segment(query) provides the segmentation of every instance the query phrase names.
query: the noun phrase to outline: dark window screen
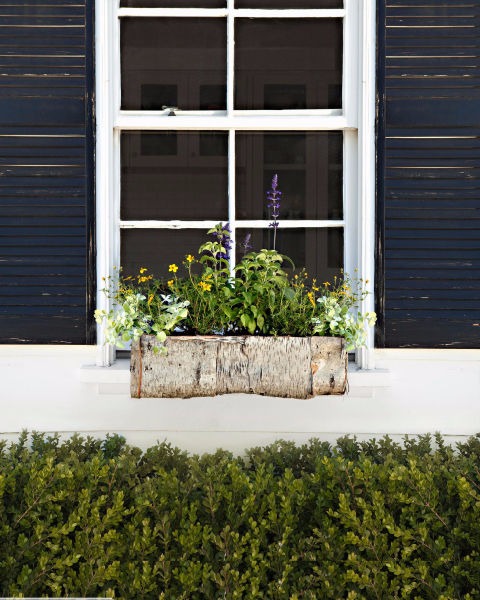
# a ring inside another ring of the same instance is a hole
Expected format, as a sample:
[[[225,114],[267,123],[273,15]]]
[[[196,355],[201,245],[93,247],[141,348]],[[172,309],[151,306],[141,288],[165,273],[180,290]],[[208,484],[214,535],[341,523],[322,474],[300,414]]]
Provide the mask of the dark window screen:
[[[122,108],[128,110],[161,110],[165,106],[175,106],[184,110],[224,110],[226,106],[226,21],[222,18],[122,18],[121,23],[121,70]]]
[[[226,220],[228,207],[228,186],[227,182],[228,160],[227,154],[228,134],[224,132],[205,133],[189,132],[123,132],[121,140],[121,220],[163,219],[196,220]]]
[[[332,9],[343,8],[343,0],[235,0],[235,7],[238,8],[261,9]]]
[[[121,0],[120,7],[140,8],[226,8],[226,0]]]
[[[344,237],[343,228],[313,229],[282,229],[281,222],[277,231],[275,248],[281,253],[288,256],[294,261],[295,273],[305,268],[309,276],[320,282],[328,281],[332,282],[335,276],[340,276],[344,261],[343,255]],[[257,251],[263,248],[271,249],[273,245],[273,229],[237,229],[237,261],[242,258],[244,251],[241,244],[250,233],[250,244],[253,250]],[[286,260],[283,265],[287,272],[293,272],[292,266]]]
[[[236,177],[237,219],[269,219],[265,195],[270,186],[273,175],[277,174],[282,197],[280,212],[280,219],[332,219],[339,220],[343,218],[343,136],[341,132],[277,132],[273,133],[255,132],[237,132],[236,137],[236,154],[237,158]]]
[[[159,278],[170,278],[172,274],[168,272],[168,265],[174,263],[180,267],[177,276],[184,276],[185,272],[182,263],[188,253],[196,255],[199,246],[207,240],[206,231],[202,230],[180,230],[176,231],[159,229],[132,229],[121,231],[121,262],[124,275],[132,275],[137,273],[141,267],[148,268],[149,272]]]
[[[235,108],[244,110],[255,109],[275,110],[284,109],[315,109],[342,108],[342,48],[343,25],[341,19],[246,19],[238,18],[235,23]]]

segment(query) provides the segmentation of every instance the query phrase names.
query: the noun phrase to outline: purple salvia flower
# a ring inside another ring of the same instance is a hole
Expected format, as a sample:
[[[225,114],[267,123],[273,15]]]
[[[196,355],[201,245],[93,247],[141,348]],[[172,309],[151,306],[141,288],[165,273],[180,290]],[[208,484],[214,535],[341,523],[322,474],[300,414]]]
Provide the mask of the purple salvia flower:
[[[274,232],[273,241],[273,250],[277,249],[276,248],[276,235],[279,224],[278,220],[280,212],[280,203],[282,192],[278,188],[278,175],[274,174],[272,178],[271,188],[266,194],[267,202],[267,206],[270,210],[270,215],[273,220],[269,225],[270,228],[273,228]]]
[[[243,249],[243,255],[245,256],[248,251],[249,250],[253,247],[252,246],[250,242],[251,240],[251,233],[247,233],[243,241],[240,245]]]
[[[229,223],[226,223],[223,227],[220,223],[217,227],[217,230],[212,234],[220,244],[225,250],[225,253],[219,251],[215,256],[216,259],[222,259],[229,260],[230,255],[230,251],[232,247],[231,238],[231,231]]]

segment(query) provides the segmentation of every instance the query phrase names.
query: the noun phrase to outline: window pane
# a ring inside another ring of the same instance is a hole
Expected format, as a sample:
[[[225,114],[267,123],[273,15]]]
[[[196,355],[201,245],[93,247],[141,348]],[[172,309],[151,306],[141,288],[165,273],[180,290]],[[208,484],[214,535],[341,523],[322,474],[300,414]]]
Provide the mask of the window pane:
[[[121,220],[137,220],[148,219],[167,220],[171,219],[186,220],[228,220],[228,185],[227,181],[228,163],[227,153],[228,143],[228,134],[224,132],[193,133],[187,132],[123,132],[121,138]]]
[[[276,242],[276,249],[281,253],[288,256],[294,261],[296,271],[305,267],[310,277],[315,278],[320,282],[333,280],[334,276],[339,276],[340,271],[343,267],[343,229],[339,228],[317,229],[282,229],[281,224],[277,231]],[[247,230],[243,229],[237,229],[237,261],[241,259],[244,251],[242,244],[247,233],[251,234],[251,245],[253,250],[257,251],[263,248],[271,249],[273,245],[273,229],[264,230],[258,229]],[[283,265],[286,271],[291,272],[292,268],[286,261]]]
[[[199,246],[207,240],[206,231],[202,230],[180,230],[176,231],[168,230],[132,229],[121,231],[121,264],[125,275],[136,274],[141,267],[147,267],[150,273],[159,278],[170,278],[172,274],[168,270],[168,266],[174,262],[180,267],[177,276],[185,275],[182,263],[188,253],[196,255]]]
[[[343,219],[343,136],[341,132],[284,132],[272,133],[254,132],[240,133],[236,133],[236,150],[237,160],[236,171],[237,219],[269,219],[270,215],[267,207],[266,192],[271,186],[271,181],[274,174],[278,174],[278,187],[282,193],[280,211],[280,219]]]
[[[343,0],[235,0],[235,8],[266,9],[280,9],[284,8],[297,9],[306,8],[317,9],[343,8]]]
[[[122,108],[128,110],[162,110],[162,106],[175,106],[184,110],[224,110],[226,106],[226,21],[222,18],[199,19],[195,18],[123,18],[121,22],[121,48]]]
[[[121,0],[120,6],[123,7],[154,8],[160,7],[175,8],[226,8],[226,0]]]
[[[237,19],[235,27],[235,74],[236,80],[235,109],[262,109],[269,110],[305,108],[312,109],[340,108],[342,103],[342,19],[290,19]]]

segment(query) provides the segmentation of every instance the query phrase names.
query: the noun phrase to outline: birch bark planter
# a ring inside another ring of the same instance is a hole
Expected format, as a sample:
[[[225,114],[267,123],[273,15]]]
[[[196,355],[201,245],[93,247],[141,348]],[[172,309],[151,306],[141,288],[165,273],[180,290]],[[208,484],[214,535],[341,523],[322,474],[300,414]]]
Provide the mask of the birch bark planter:
[[[168,353],[165,357],[153,349],[160,344],[154,336],[143,335],[131,348],[131,394],[132,398],[151,397],[185,398],[233,393],[249,393],[272,396],[304,399],[319,395],[344,393],[346,388],[348,356],[343,338],[323,337],[204,336],[171,336],[165,343]]]

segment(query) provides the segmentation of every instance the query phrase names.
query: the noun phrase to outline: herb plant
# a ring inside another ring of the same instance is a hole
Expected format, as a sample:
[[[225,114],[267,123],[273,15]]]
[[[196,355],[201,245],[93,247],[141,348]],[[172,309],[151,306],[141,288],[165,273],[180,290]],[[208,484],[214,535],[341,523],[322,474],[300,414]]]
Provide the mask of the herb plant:
[[[95,314],[98,323],[106,321],[106,342],[121,345],[131,340],[136,340],[143,334],[154,334],[163,342],[168,334],[211,335],[262,335],[307,336],[316,335],[344,337],[348,351],[364,345],[366,340],[366,328],[375,322],[375,313],[359,314],[358,308],[366,293],[364,282],[341,273],[332,283],[317,284],[316,280],[310,280],[306,271],[295,272],[293,261],[275,250],[281,194],[278,188],[278,177],[274,174],[267,200],[274,231],[273,248],[250,252],[250,235],[239,245],[243,250],[243,258],[233,267],[231,263],[232,242],[229,224],[220,223],[208,231],[209,238],[198,250],[197,256],[186,254],[183,263],[187,276],[178,276],[178,264],[169,265],[167,279],[154,279],[143,267],[136,277],[119,277],[107,285],[106,292],[113,300],[113,308],[108,314],[98,309]],[[286,264],[294,269],[291,275],[285,268]]]

